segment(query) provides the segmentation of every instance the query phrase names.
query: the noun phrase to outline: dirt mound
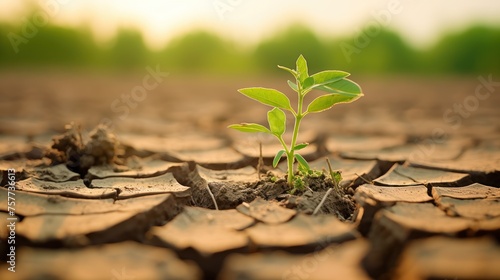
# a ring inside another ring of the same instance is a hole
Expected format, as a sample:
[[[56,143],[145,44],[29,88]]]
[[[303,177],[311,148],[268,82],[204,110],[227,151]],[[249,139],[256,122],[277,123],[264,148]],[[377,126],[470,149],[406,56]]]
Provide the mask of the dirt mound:
[[[124,154],[124,149],[109,128],[103,125],[99,125],[88,134],[88,139],[83,138],[80,126],[76,125],[72,123],[65,126],[66,130],[64,134],[55,136],[51,148],[47,152],[46,156],[52,161],[52,164],[57,164],[64,163],[70,170],[79,173],[83,178],[91,167],[96,165],[113,164],[119,164],[124,160],[120,157]]]

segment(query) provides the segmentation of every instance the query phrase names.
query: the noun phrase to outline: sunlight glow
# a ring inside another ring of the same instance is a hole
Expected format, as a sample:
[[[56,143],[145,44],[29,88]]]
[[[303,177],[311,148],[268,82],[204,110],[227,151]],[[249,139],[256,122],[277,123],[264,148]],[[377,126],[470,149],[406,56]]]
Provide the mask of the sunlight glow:
[[[0,18],[4,21],[22,21],[21,15],[29,3],[36,3],[45,10],[50,5],[58,4],[58,9],[50,19],[57,24],[89,26],[100,40],[105,41],[113,36],[117,29],[131,27],[139,28],[143,32],[146,42],[154,48],[159,48],[172,38],[193,28],[207,28],[236,41],[247,43],[253,43],[294,22],[306,23],[322,36],[339,36],[355,33],[365,27],[390,5],[397,4],[401,6],[401,13],[392,14],[387,27],[401,32],[406,39],[417,46],[431,43],[444,31],[465,26],[472,23],[481,22],[489,24],[500,24],[500,1],[490,0],[479,0],[471,2],[467,0],[445,1],[406,1],[402,0],[350,1],[328,1],[324,0],[306,1],[220,0],[110,0],[106,1],[94,0],[54,0],[22,1],[0,0]]]

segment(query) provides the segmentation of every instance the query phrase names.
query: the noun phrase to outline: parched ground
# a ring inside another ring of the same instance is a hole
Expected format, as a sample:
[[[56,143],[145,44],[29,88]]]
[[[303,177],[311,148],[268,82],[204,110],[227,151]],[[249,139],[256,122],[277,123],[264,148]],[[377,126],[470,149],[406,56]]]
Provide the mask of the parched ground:
[[[282,207],[279,197],[268,202],[255,193],[248,193],[228,209],[216,210],[205,189],[210,188],[217,199],[228,198],[232,190],[258,181],[259,143],[267,166],[279,148],[272,138],[228,131],[227,125],[238,122],[265,122],[267,107],[238,95],[236,89],[252,86],[274,87],[288,93],[284,79],[227,77],[189,77],[172,74],[144,83],[146,72],[133,75],[46,73],[0,73],[0,169],[2,173],[0,193],[0,260],[0,279],[399,279],[500,279],[500,100],[500,86],[493,77],[410,78],[406,77],[354,77],[363,87],[366,96],[352,104],[338,105],[328,112],[309,116],[304,120],[300,141],[312,143],[302,153],[316,169],[326,168],[325,158],[329,158],[334,168],[342,171],[343,185],[350,186],[357,208],[350,218],[342,221],[322,208],[318,214]],[[105,150],[91,144],[93,156],[86,169],[83,158],[64,147],[60,153],[73,156],[61,161],[51,151],[54,136],[63,134],[71,121],[75,137],[84,142],[113,139]],[[8,270],[12,252],[9,240],[15,240],[15,273]],[[100,122],[109,125],[113,134],[91,132]],[[15,169],[16,190],[9,195],[10,169]],[[8,196],[15,198],[15,205],[8,206]],[[281,165],[274,174],[283,173]],[[15,221],[15,229],[7,227]]]

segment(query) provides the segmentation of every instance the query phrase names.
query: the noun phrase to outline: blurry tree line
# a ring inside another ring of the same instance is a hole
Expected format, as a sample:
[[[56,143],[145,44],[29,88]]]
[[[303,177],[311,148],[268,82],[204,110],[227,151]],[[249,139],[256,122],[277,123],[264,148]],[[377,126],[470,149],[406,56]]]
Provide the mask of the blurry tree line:
[[[379,29],[376,34],[367,30],[342,38],[326,38],[319,36],[305,26],[294,25],[251,47],[245,46],[203,30],[196,30],[172,40],[161,51],[151,51],[146,45],[140,32],[132,29],[119,30],[113,40],[106,45],[98,44],[94,39],[91,31],[85,28],[72,28],[48,24],[30,31],[26,26],[14,26],[0,22],[0,69],[62,67],[79,69],[128,70],[141,69],[148,65],[160,64],[161,68],[169,71],[197,73],[236,74],[275,73],[279,71],[275,65],[292,66],[298,54],[303,54],[309,62],[312,71],[335,68],[362,74],[477,74],[500,73],[500,27],[473,26],[459,32],[445,34],[433,45],[425,49],[416,49],[411,46],[396,32],[386,29]]]

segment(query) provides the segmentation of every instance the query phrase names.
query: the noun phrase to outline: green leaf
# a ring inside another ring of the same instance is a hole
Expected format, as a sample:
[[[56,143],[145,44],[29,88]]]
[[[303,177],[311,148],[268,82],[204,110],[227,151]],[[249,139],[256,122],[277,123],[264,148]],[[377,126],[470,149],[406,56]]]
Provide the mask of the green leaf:
[[[251,123],[244,123],[240,124],[234,124],[227,127],[230,128],[243,132],[249,132],[253,133],[262,132],[272,134],[272,132],[267,128],[266,127],[259,124]]]
[[[297,144],[294,148],[293,146],[293,150],[298,151],[296,150],[300,150],[308,146],[310,144],[308,143],[300,143],[302,144]]]
[[[271,110],[267,112],[269,113],[267,113],[270,130],[273,134],[279,137],[285,132],[286,126],[286,116],[284,112],[278,108],[274,108]]]
[[[254,88],[248,88],[240,89],[239,92],[246,96],[250,98],[258,101],[266,105],[286,109],[292,111],[290,101],[287,96],[278,90],[265,88],[256,87]]]
[[[340,183],[342,180],[342,178],[341,171],[334,171],[332,172],[331,173],[332,179],[333,179],[336,185]]]
[[[307,168],[305,169],[310,170],[309,164],[307,162],[300,154],[295,154],[294,156],[302,167]]]
[[[309,77],[305,79],[303,83],[303,89],[308,89],[312,87],[313,85],[314,87],[314,81],[313,77]]]
[[[273,160],[273,167],[276,168],[281,158],[285,152],[285,150],[280,150],[275,156]]]
[[[294,70],[287,67],[278,65],[278,68],[282,69],[290,73],[296,78],[298,77],[297,72]]]
[[[344,78],[335,82],[320,86],[317,88],[319,89],[326,92],[339,94],[347,96],[362,96],[363,94],[361,89],[359,85],[352,81]]]
[[[308,106],[307,111],[308,113],[312,113],[321,112],[326,110],[329,109],[336,104],[343,103],[349,103],[354,101],[361,97],[361,95],[353,96],[348,96],[337,94],[326,94],[328,95],[323,95],[318,97],[311,102]]]
[[[342,79],[350,75],[349,73],[343,71],[333,70],[329,70],[320,72],[310,76],[314,79],[314,83],[313,87],[317,87],[328,84],[333,83]]]
[[[307,62],[303,56],[301,55],[300,55],[297,60],[296,63],[296,69],[298,77],[298,79],[303,86],[303,82],[304,84],[305,79],[309,77],[308,70]]]
[[[304,165],[299,164],[298,169],[299,171],[305,175],[305,174],[309,174],[309,173],[311,170],[306,167],[302,166]],[[297,176],[297,178],[301,178],[297,180],[301,180],[303,182],[302,178],[299,177],[301,176]]]
[[[287,82],[290,88],[297,92],[298,92],[298,88],[296,84],[289,80]]]

